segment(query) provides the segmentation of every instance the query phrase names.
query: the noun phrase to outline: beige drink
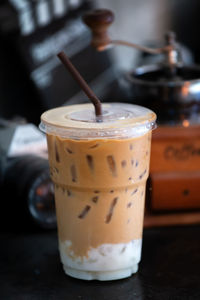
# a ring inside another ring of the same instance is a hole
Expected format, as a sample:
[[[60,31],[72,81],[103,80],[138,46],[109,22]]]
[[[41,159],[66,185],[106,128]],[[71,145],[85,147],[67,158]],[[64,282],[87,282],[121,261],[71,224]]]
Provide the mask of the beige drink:
[[[148,176],[151,140],[151,130],[155,124],[155,114],[150,110],[137,106],[125,104],[103,104],[104,118],[102,123],[95,122],[92,104],[83,104],[54,109],[42,114],[42,124],[47,136],[51,177],[55,185],[55,193],[60,253],[65,272],[73,277],[90,280],[92,279],[107,280],[119,279],[129,276],[137,271],[141,253],[144,206],[146,180]]]

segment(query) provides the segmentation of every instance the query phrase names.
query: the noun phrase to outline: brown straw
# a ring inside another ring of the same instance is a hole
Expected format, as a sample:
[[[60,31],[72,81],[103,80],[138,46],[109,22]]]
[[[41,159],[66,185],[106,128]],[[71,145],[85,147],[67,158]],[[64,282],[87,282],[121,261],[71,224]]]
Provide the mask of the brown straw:
[[[90,88],[86,82],[75,67],[73,65],[65,53],[62,51],[57,55],[58,57],[77,82],[88,97],[94,105],[95,109],[95,113],[97,117],[103,116],[102,115],[102,106],[100,101],[94,93]]]

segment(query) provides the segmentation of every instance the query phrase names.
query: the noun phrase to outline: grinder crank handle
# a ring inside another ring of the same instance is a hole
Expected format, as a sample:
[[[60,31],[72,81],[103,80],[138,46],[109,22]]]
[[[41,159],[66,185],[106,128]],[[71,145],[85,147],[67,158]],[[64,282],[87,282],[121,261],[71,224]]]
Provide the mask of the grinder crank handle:
[[[94,47],[99,51],[105,50],[107,48],[113,45],[122,45],[127,46],[152,54],[156,54],[165,53],[168,57],[172,57],[171,53],[175,50],[175,36],[173,33],[169,33],[166,38],[167,44],[163,47],[154,49],[125,41],[119,40],[111,40],[109,36],[107,31],[109,26],[113,23],[114,19],[114,14],[112,11],[105,9],[98,9],[96,10],[90,11],[83,16],[83,20],[85,24],[89,27],[92,33],[92,37],[91,44]],[[170,62],[172,63],[172,58]]]

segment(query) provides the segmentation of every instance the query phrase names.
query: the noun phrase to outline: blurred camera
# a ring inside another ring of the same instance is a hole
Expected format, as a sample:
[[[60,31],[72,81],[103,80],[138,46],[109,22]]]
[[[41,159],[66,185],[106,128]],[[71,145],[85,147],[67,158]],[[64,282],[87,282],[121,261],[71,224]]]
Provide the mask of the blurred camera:
[[[56,227],[56,221],[54,197],[53,184],[50,178],[47,154],[46,137],[32,124],[22,124],[18,122],[11,122],[1,119],[0,120],[0,178],[1,208],[1,220],[2,226],[11,229],[14,227],[18,228],[20,227],[24,228],[37,227],[47,229],[51,229]]]

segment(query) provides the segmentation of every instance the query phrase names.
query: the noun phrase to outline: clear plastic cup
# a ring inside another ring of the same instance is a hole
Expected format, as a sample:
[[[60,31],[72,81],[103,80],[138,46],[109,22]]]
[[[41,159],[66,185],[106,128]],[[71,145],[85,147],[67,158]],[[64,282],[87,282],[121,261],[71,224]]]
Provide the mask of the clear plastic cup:
[[[149,172],[149,167],[151,140],[151,132],[155,125],[156,116],[151,110],[135,105],[120,103],[103,104],[103,122],[96,122],[93,104],[85,104],[60,107],[45,112],[41,117],[40,129],[45,132],[47,136],[50,171],[55,187],[55,195],[60,254],[65,273],[76,278],[88,280],[113,280],[128,277],[137,271],[141,255],[145,192],[146,182]]]

